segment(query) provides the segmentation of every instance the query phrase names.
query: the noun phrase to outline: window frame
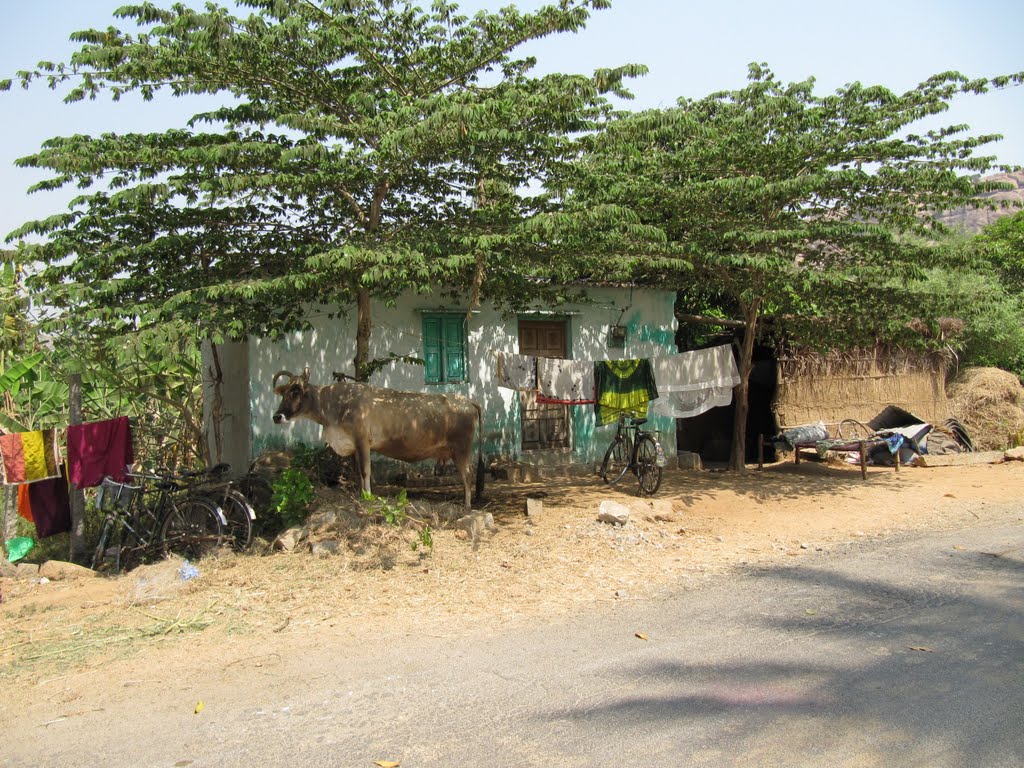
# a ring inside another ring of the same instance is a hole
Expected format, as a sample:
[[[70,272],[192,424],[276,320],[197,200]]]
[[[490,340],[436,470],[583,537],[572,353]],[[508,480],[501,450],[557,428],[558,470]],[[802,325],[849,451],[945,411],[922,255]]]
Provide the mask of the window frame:
[[[436,385],[466,383],[469,379],[467,347],[467,336],[465,314],[450,312],[423,312],[421,319],[424,364],[424,383]]]

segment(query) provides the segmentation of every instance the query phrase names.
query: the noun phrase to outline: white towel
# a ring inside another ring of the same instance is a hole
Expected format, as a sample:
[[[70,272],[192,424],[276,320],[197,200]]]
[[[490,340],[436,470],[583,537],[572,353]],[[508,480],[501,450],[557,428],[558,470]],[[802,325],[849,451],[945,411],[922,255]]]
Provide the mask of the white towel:
[[[567,404],[591,404],[595,402],[594,362],[589,361],[546,358],[538,358],[537,367],[538,393],[537,402]]]
[[[536,387],[536,357],[507,353],[498,353],[498,360],[496,376],[497,383],[499,387],[520,391],[534,391]]]

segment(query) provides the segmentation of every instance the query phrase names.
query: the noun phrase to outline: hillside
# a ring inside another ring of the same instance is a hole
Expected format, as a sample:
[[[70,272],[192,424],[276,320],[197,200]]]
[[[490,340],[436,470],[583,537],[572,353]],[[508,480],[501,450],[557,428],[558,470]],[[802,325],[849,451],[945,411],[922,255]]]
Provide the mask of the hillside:
[[[1012,214],[1022,209],[1017,207],[1009,207],[994,209],[965,207],[939,214],[935,218],[951,227],[962,230],[970,234],[976,234],[1000,217]],[[997,181],[1006,182],[1013,185],[1013,189],[983,194],[979,198],[1024,205],[1024,170],[1011,173],[1003,173],[985,177],[985,181]]]

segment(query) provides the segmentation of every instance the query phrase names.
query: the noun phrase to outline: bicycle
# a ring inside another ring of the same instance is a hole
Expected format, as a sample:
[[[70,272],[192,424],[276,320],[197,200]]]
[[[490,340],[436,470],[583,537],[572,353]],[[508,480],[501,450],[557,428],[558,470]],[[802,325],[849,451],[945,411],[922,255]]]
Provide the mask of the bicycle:
[[[630,469],[638,479],[640,495],[653,495],[659,489],[662,478],[662,469],[665,463],[663,450],[657,438],[658,431],[643,430],[641,426],[647,422],[647,418],[637,419],[634,413],[621,412],[617,424],[616,433],[604,456],[600,474],[605,483],[611,485],[620,481]]]
[[[226,522],[225,532],[235,550],[241,552],[251,546],[256,517],[256,513],[246,494],[231,480],[227,476],[230,470],[230,464],[220,463],[202,470],[180,472],[175,478],[185,483],[190,491],[207,497],[221,508]]]
[[[176,554],[194,561],[222,545],[226,520],[219,506],[206,497],[184,491],[172,475],[152,473],[125,473],[134,483],[120,483],[108,477],[103,479],[97,497],[97,507],[104,512],[104,519],[91,563],[93,570],[101,570],[111,549],[115,552],[113,567],[114,573],[129,569],[151,558]]]

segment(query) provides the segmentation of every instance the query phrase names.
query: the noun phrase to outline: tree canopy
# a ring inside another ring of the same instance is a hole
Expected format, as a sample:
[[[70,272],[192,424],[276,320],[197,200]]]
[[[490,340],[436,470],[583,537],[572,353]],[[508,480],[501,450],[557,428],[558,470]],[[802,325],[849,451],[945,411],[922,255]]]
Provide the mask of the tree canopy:
[[[406,0],[243,0],[248,17],[209,3],[202,11],[176,4],[162,9],[149,2],[122,7],[116,16],[137,26],[137,33],[113,28],[80,31],[71,38],[83,45],[68,61],[17,74],[24,87],[39,81],[68,89],[66,100],[204,94],[223,97],[223,106],[194,115],[187,125],[157,133],[56,137],[19,164],[54,172],[37,190],[76,185],[84,190],[69,212],[24,225],[10,237],[45,236],[29,255],[47,267],[32,283],[66,314],[118,330],[153,327],[171,319],[193,323],[207,338],[270,336],[303,326],[309,303],[359,307],[360,346],[355,368],[366,365],[370,296],[389,302],[404,290],[423,290],[441,282],[499,295],[520,290],[539,246],[520,224],[550,202],[527,191],[539,187],[575,154],[577,137],[599,125],[611,111],[605,94],[628,96],[623,80],[645,70],[631,65],[583,76],[559,74],[534,77],[532,57],[515,58],[514,51],[530,39],[581,29],[592,10],[608,6],[607,0],[564,0],[530,14],[508,8],[467,18],[450,1],[436,0],[426,12]]]
[[[746,390],[759,318],[766,309],[777,316],[824,317],[820,336],[863,322],[873,313],[890,311],[898,297],[892,283],[918,274],[935,252],[933,233],[940,227],[928,213],[972,203],[976,194],[998,187],[976,176],[994,166],[995,158],[974,153],[998,135],[970,136],[962,125],[919,133],[910,132],[917,121],[944,112],[954,97],[1023,81],[1024,74],[991,80],[972,80],[953,72],[936,75],[901,96],[883,87],[853,83],[821,97],[814,92],[814,79],[785,85],[766,65],[751,65],[747,87],[694,100],[681,99],[675,108],[646,111],[624,117],[588,140],[588,154],[577,167],[569,199],[572,208],[587,209],[600,204],[622,206],[636,212],[641,224],[664,232],[664,246],[643,248],[620,265],[631,278],[678,286],[715,286],[737,303],[745,325],[732,467],[740,469],[744,464]]]

